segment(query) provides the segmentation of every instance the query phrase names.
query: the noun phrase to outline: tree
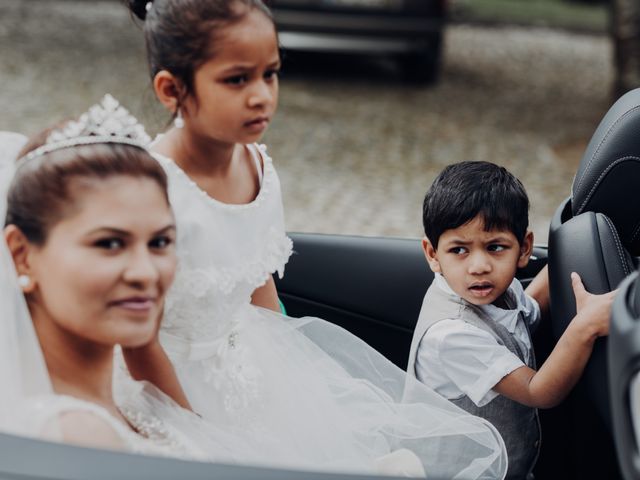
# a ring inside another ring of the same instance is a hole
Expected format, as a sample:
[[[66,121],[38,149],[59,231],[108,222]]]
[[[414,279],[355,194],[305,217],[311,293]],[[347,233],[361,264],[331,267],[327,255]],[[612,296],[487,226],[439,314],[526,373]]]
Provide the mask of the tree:
[[[611,0],[611,17],[612,35],[614,46],[614,57],[616,73],[614,88],[615,98],[632,89],[640,87],[640,2],[636,0]]]

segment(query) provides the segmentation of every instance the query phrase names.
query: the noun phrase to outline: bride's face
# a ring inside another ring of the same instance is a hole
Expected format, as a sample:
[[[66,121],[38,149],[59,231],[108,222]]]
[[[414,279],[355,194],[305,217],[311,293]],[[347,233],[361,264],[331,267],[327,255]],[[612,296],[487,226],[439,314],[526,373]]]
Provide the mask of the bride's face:
[[[74,336],[104,345],[120,344],[125,347],[141,346],[153,339],[159,325],[165,294],[173,279],[176,266],[174,217],[161,190],[153,180],[126,176],[117,176],[98,181],[73,180],[74,204],[67,210],[65,218],[50,229],[46,241],[42,247],[29,246],[28,262],[29,274],[32,280],[29,297],[35,321],[38,315],[43,315]]]

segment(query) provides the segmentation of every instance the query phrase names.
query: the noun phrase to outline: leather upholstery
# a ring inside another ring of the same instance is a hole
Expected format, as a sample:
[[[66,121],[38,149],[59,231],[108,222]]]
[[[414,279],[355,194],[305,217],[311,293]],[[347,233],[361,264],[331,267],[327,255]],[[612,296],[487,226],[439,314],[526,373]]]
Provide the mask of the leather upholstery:
[[[573,183],[572,196],[559,207],[551,223],[549,239],[549,264],[552,331],[556,340],[561,336],[576,312],[570,277],[572,271],[579,273],[588,291],[597,294],[614,290],[636,267],[630,253],[640,248],[640,204],[637,200],[637,192],[640,182],[640,89],[636,89],[621,97],[609,110],[595,132],[586,150]],[[611,426],[608,397],[606,393],[606,338],[597,342],[583,378],[590,396],[607,427]]]
[[[580,275],[587,290],[595,294],[601,294],[614,290],[624,278],[635,270],[633,259],[623,247],[611,220],[603,214],[591,212],[585,212],[558,225],[554,218],[550,235],[549,252],[549,263],[552,318],[552,329],[555,340],[559,339],[576,313],[575,300],[570,278],[570,272],[576,272]],[[607,427],[611,427],[609,401],[607,388],[606,339],[597,340],[591,357],[585,369],[583,380],[590,398]]]
[[[587,290],[595,294],[612,291],[636,268],[635,259],[631,256],[640,253],[640,203],[637,198],[640,185],[640,88],[626,94],[611,107],[596,130],[584,154],[572,186],[572,196],[560,205],[551,223],[549,238],[549,270],[552,337],[557,341],[575,315],[576,310],[570,275],[573,271],[579,273]],[[612,436],[612,422],[607,359],[608,338],[602,338],[597,340],[582,377],[566,401],[557,410],[566,430],[573,440],[571,455],[582,460],[573,463],[581,470],[575,477],[596,475],[594,478],[620,478]]]
[[[587,211],[603,213],[609,217],[618,231],[623,245],[635,255],[640,254],[640,210],[637,199],[640,174],[640,88],[627,93],[614,104],[605,116],[592,137],[583,157],[572,186],[572,211],[575,216]]]

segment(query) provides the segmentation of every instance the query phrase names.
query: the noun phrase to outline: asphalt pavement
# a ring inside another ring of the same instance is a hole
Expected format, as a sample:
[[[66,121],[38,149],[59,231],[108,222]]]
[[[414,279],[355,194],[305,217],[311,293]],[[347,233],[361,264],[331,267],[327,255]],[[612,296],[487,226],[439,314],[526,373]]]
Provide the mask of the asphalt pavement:
[[[587,141],[612,101],[610,94],[613,74],[611,45],[607,37],[536,28],[453,25],[447,30],[442,74],[437,85],[426,87],[405,83],[391,60],[321,56],[288,55],[281,81],[280,109],[265,139],[282,181],[288,230],[369,235],[421,236],[421,204],[424,193],[438,171],[449,163],[471,159],[492,161],[508,167],[523,181],[532,201],[531,224],[538,242],[546,242],[548,222],[558,203],[569,194],[571,181]],[[141,31],[118,2],[63,0],[1,0],[0,9],[0,129],[33,133],[56,121],[80,113],[108,91],[122,101],[154,134],[165,126],[169,117],[157,106],[149,86]]]

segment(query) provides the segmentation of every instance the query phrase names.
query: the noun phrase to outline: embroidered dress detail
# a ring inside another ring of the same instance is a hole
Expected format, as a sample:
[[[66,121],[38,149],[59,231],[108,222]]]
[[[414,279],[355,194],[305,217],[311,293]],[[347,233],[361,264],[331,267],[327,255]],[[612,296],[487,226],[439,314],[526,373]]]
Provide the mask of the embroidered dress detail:
[[[142,412],[126,408],[120,408],[121,412],[134,427],[140,435],[151,441],[158,446],[165,447],[170,450],[174,450],[178,449],[182,446],[180,442],[176,437],[171,435],[170,431],[166,427],[164,423],[158,418]]]
[[[172,299],[181,298],[185,295],[189,295],[195,298],[204,298],[213,293],[229,295],[235,290],[238,285],[245,282],[258,287],[265,283],[269,275],[276,271],[281,279],[284,274],[284,267],[293,251],[293,244],[291,239],[275,228],[269,228],[263,241],[262,248],[258,247],[252,260],[248,260],[237,268],[225,267],[218,269],[195,268],[179,265],[176,275],[177,279],[176,283],[181,286],[180,291],[172,290],[177,293],[172,295]],[[179,244],[178,251],[182,249]],[[168,308],[172,308],[170,303]]]

